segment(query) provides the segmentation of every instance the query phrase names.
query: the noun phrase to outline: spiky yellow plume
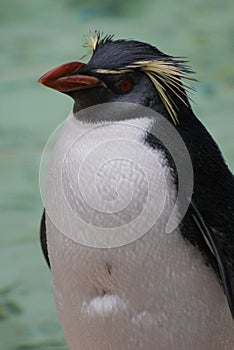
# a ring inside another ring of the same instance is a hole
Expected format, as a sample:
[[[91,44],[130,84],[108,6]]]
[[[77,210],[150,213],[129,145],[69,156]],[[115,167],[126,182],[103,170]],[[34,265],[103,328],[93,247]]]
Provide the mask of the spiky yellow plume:
[[[146,73],[149,77],[153,83],[159,94],[165,106],[175,125],[179,123],[178,117],[176,109],[178,108],[166,90],[169,89],[174,94],[187,106],[187,99],[182,96],[186,96],[186,92],[189,87],[185,85],[182,85],[181,78],[189,79],[190,80],[195,80],[187,74],[186,70],[182,68],[178,65],[172,60],[150,60],[146,61],[138,61],[117,70],[109,70],[99,69],[95,71],[102,74],[119,74],[133,71],[138,69]]]
[[[84,47],[88,47],[92,49],[94,52],[96,48],[101,39],[101,34],[99,32],[95,32],[94,35],[87,36],[86,39],[86,43],[85,41]]]
[[[128,66],[128,68],[136,69],[137,68],[145,72],[149,76],[158,92],[165,106],[175,125],[179,123],[178,117],[176,111],[177,107],[175,103],[167,92],[167,89],[170,89],[186,106],[187,104],[186,99],[183,98],[183,94],[185,97],[186,85],[185,87],[185,92],[182,87],[181,78],[193,80],[191,77],[178,66],[172,61],[154,60],[147,61],[142,61],[136,62],[132,65]]]

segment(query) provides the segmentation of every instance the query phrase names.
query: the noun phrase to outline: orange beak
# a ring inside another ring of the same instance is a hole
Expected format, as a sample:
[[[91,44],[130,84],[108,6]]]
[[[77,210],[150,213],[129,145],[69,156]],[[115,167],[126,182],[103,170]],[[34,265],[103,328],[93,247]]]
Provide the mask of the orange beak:
[[[61,92],[67,92],[89,88],[94,87],[100,84],[101,82],[98,78],[90,76],[82,75],[78,75],[79,72],[86,64],[79,62],[70,62],[57,67],[51,70],[42,76],[38,81],[40,83],[46,86]]]

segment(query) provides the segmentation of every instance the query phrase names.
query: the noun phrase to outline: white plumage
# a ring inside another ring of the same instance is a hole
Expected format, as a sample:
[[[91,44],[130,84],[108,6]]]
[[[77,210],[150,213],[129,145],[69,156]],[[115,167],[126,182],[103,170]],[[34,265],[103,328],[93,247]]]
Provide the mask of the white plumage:
[[[206,266],[198,250],[183,240],[178,229],[170,234],[164,234],[165,226],[174,203],[176,193],[169,169],[161,151],[149,148],[144,142],[145,129],[149,129],[152,121],[146,118],[105,124],[100,123],[95,127],[71,117],[64,127],[54,152],[48,177],[46,209],[48,213],[46,219],[48,246],[53,278],[55,298],[62,327],[70,350],[224,350],[233,350],[234,334],[231,316],[224,293],[212,269]],[[139,222],[132,220],[139,217],[142,209],[142,203],[146,203],[150,209]],[[145,172],[147,172],[147,180],[154,192],[153,196],[145,190]],[[112,160],[99,169],[101,157]],[[107,147],[105,142],[112,139],[119,147]],[[91,245],[101,246],[103,238],[105,247],[112,244],[113,248],[95,248]],[[124,227],[130,220],[133,224],[128,226],[127,235]],[[93,189],[94,176],[98,195]],[[116,204],[119,214],[112,214]],[[143,227],[149,227],[146,233],[141,231]],[[127,162],[124,156],[124,151],[128,155]],[[79,183],[84,185],[79,192]],[[130,200],[124,205],[130,193]],[[100,145],[100,149],[95,149],[95,145]],[[77,181],[77,171],[81,177]],[[90,204],[97,208],[90,209]],[[142,149],[137,151],[140,143]],[[106,213],[111,206],[110,214]]]

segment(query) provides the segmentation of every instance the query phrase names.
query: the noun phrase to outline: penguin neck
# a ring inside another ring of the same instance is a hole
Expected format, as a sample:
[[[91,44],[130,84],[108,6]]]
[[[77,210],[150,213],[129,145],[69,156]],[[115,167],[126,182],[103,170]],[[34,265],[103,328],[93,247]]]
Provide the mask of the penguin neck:
[[[146,124],[148,129],[154,120],[153,114],[151,114],[149,109],[145,107],[135,103],[123,102],[108,102],[106,103],[96,104],[91,106],[87,108],[77,110],[73,108],[73,110],[71,113],[74,118],[78,121],[85,124],[89,124],[90,126],[95,125],[109,123],[119,123],[126,122],[130,124],[137,125],[144,127]]]

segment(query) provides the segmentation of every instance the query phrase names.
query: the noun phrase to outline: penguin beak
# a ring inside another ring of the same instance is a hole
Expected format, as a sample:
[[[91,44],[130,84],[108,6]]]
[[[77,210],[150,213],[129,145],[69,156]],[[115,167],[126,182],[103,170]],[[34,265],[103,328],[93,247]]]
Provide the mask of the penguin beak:
[[[85,89],[94,87],[101,84],[101,82],[97,77],[83,75],[79,75],[80,70],[86,66],[86,64],[79,62],[70,62],[57,67],[51,70],[42,76],[38,81],[39,83],[56,90],[62,92],[69,92],[77,90]]]

